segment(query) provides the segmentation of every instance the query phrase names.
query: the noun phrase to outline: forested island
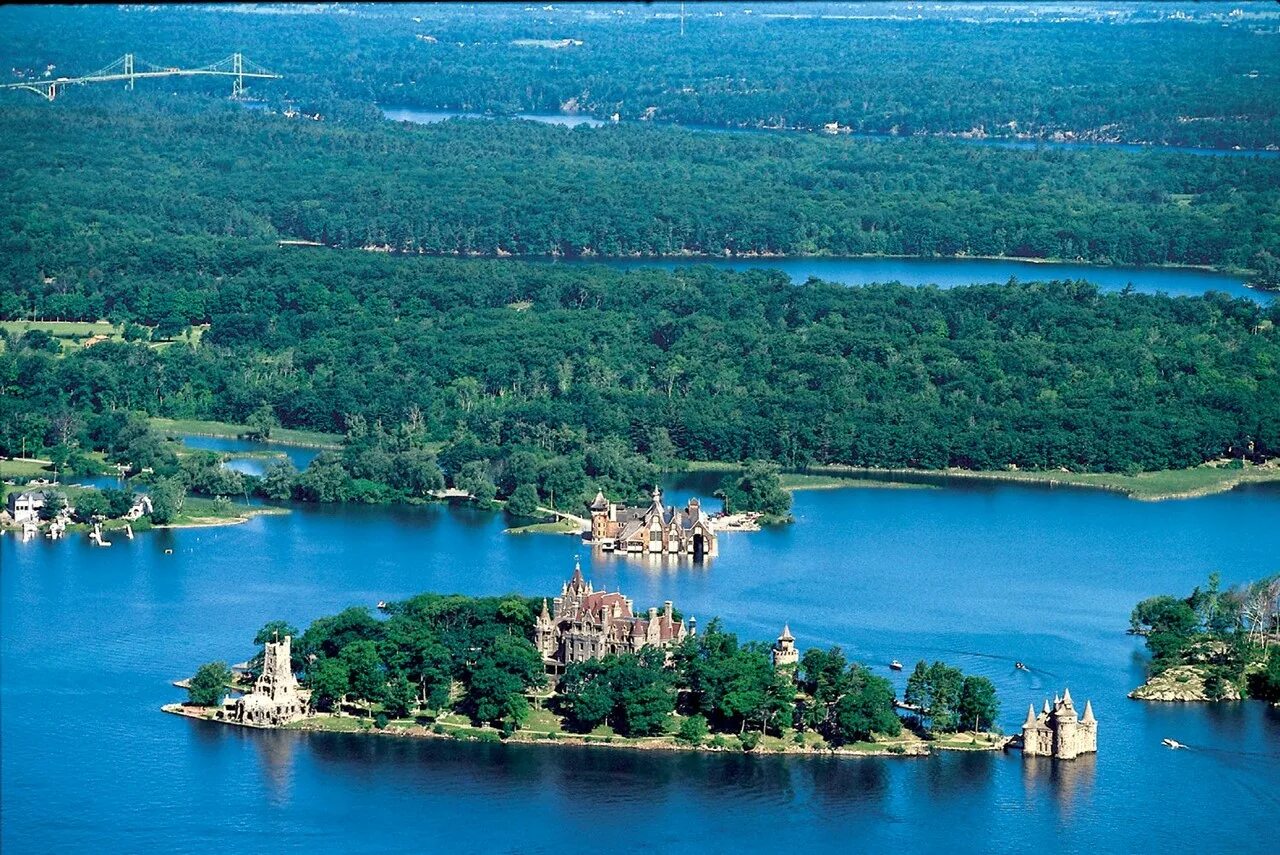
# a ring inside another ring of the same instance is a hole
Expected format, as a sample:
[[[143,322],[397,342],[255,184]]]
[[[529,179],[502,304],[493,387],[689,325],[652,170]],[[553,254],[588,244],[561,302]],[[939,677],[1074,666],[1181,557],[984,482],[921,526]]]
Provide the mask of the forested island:
[[[305,113],[373,122],[373,102],[502,114],[571,112],[611,118],[733,127],[822,128],[828,124],[863,133],[969,135],[1022,139],[1098,140],[1230,148],[1280,146],[1280,123],[1274,95],[1280,61],[1269,4],[1224,5],[1136,3],[1104,8],[1027,3],[996,9],[969,4],[789,4],[784,8],[699,3],[595,5],[479,5],[461,16],[445,5],[280,8],[103,7],[76,11],[74,19],[37,7],[0,9],[10,80],[38,76],[50,64],[60,73],[101,67],[129,49],[156,64],[198,66],[240,49],[287,78],[258,97],[294,100]],[[40,38],[53,27],[61,34],[57,41]]]
[[[1204,587],[1198,587],[1185,599],[1164,594],[1141,601],[1132,612],[1130,632],[1143,636],[1151,658],[1148,682],[1129,694],[1133,698],[1152,701],[1220,701],[1250,698],[1263,700],[1280,706],[1280,575],[1223,590],[1218,573],[1213,573]]]
[[[540,741],[655,749],[686,748],[767,752],[920,755],[935,747],[990,751],[1002,742],[991,729],[1000,707],[993,685],[985,677],[969,676],[940,662],[918,664],[908,688],[911,710],[905,719],[897,714],[895,693],[889,681],[846,657],[840,647],[807,649],[796,665],[775,665],[769,644],[740,640],[716,619],[674,647],[646,647],[637,654],[613,654],[571,664],[561,676],[551,678],[532,639],[540,598],[423,594],[387,605],[388,619],[377,619],[363,606],[314,620],[304,633],[282,620],[269,621],[255,636],[255,645],[292,636],[291,667],[311,694],[306,715],[283,726],[298,729],[356,731],[487,740]],[[264,666],[260,652],[238,676],[223,661],[204,664],[186,685],[189,705],[170,710],[213,719],[229,690],[247,691]]]

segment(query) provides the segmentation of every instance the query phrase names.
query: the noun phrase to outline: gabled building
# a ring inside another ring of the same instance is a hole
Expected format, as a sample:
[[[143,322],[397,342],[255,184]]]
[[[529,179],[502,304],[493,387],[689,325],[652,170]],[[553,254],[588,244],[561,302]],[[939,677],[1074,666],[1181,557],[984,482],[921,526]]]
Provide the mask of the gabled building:
[[[703,511],[698,499],[692,497],[683,510],[663,507],[660,490],[655,488],[650,506],[643,510],[608,501],[601,490],[591,504],[591,543],[607,552],[690,555],[696,558],[710,557],[717,553],[717,537],[708,514]]]
[[[42,491],[30,491],[18,493],[10,493],[7,499],[7,509],[15,524],[34,523],[39,521],[41,512],[47,504],[46,494]]]
[[[1064,689],[1063,697],[1054,697],[1052,707],[1046,699],[1042,712],[1037,716],[1033,706],[1029,706],[1028,715],[1022,727],[1024,756],[1048,756],[1057,759],[1073,759],[1083,753],[1097,753],[1097,722],[1092,709],[1091,701],[1087,701],[1082,715],[1078,717],[1068,690]]]
[[[535,642],[548,668],[557,671],[570,664],[613,654],[635,654],[648,647],[664,647],[680,643],[689,634],[684,621],[675,619],[672,601],[666,601],[661,612],[656,608],[650,608],[646,616],[634,615],[632,601],[619,592],[596,591],[584,577],[579,564],[575,563],[574,575],[562,588],[561,595],[554,598],[550,609],[545,599],[535,623]]]

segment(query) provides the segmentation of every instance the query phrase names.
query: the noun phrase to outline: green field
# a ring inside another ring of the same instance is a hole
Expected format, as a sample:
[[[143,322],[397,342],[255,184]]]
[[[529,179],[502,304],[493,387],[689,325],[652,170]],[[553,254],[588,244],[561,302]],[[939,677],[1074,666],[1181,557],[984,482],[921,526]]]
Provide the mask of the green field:
[[[0,481],[11,479],[21,481],[37,478],[52,478],[53,474],[46,461],[26,459],[0,459]]]
[[[243,434],[248,430],[247,426],[208,420],[181,420],[161,418],[151,418],[150,422],[152,427],[164,434],[173,435],[187,434],[231,438],[235,438]],[[340,448],[343,437],[339,434],[278,428],[274,428],[268,441],[282,444],[328,448]]]

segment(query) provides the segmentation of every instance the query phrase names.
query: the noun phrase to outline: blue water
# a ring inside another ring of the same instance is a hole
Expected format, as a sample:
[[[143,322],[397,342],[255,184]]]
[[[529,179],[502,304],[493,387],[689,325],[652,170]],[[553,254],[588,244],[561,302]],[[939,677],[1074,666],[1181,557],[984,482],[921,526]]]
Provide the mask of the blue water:
[[[1186,592],[1217,568],[1228,585],[1280,570],[1280,558],[1266,536],[1280,511],[1280,490],[1257,487],[1190,501],[1141,503],[1106,492],[973,484],[940,489],[854,489],[797,493],[794,526],[724,536],[720,556],[705,566],[591,555],[574,537],[504,534],[502,517],[461,508],[301,508],[237,526],[149,533],[98,550],[79,537],[57,543],[0,537],[1,839],[5,852],[207,851],[229,845],[248,852],[593,852],[619,842],[694,852],[819,851],[1204,852],[1229,837],[1233,852],[1272,852],[1280,803],[1280,715],[1259,704],[1154,706],[1124,697],[1144,676],[1141,644],[1123,632],[1133,602],[1156,592]],[[1012,731],[1032,704],[1068,685],[1078,703],[1091,698],[1100,720],[1100,754],[1073,764],[1029,762],[1016,753],[917,759],[832,759],[670,755],[536,746],[488,746],[369,737],[245,731],[163,715],[157,707],[183,695],[168,684],[209,659],[243,660],[261,623],[280,616],[301,625],[345,606],[429,591],[552,593],[568,574],[576,553],[597,585],[625,590],[642,607],[669,599],[702,622],[717,614],[742,637],[768,639],[788,620],[801,646],[836,643],[902,685],[884,663],[938,657],[995,680],[1003,699],[1002,726]],[[672,500],[711,489],[714,479],[693,479],[670,490]],[[1177,753],[1159,746],[1165,736],[1193,746]]]
[[[911,139],[936,139],[959,144],[1023,150],[1050,149],[1090,149],[1191,154],[1206,156],[1237,156],[1271,158],[1280,157],[1280,149],[1230,149],[1144,144],[1007,139],[1003,138],[972,138],[953,136],[905,136],[871,133],[839,134],[832,135],[863,140],[890,142]],[[614,123],[582,115],[558,114],[515,114],[511,116],[496,116],[492,114],[446,110],[425,110],[409,107],[380,107],[385,119],[418,124],[431,124],[455,118],[470,119],[516,118],[572,127],[581,125],[600,127]],[[727,126],[668,122],[653,122],[656,127],[674,127],[702,133],[754,134],[803,133],[828,135],[822,131],[810,131],[794,128],[743,128]]]
[[[321,453],[321,449],[274,442],[270,443],[240,439],[191,435],[181,435],[181,442],[188,448],[232,453],[243,452],[265,452],[274,456],[270,459],[262,457],[230,457],[225,464],[230,468],[251,475],[261,476],[274,461],[288,458],[299,471],[305,469],[315,457]]]
[[[740,270],[757,269],[784,271],[798,284],[814,278],[846,285],[892,282],[918,286],[931,285],[947,288],[978,283],[1006,282],[1012,277],[1020,281],[1087,280],[1105,291],[1118,292],[1130,286],[1141,293],[1164,293],[1173,296],[1199,296],[1209,291],[1223,292],[1234,297],[1269,303],[1274,296],[1246,286],[1240,277],[1208,271],[1173,268],[1104,266],[1071,263],[1051,264],[1005,259],[996,260],[945,258],[747,258],[677,259],[612,258],[545,261],[558,264],[600,263],[617,269],[631,269],[647,267],[671,270],[702,264],[724,269]]]

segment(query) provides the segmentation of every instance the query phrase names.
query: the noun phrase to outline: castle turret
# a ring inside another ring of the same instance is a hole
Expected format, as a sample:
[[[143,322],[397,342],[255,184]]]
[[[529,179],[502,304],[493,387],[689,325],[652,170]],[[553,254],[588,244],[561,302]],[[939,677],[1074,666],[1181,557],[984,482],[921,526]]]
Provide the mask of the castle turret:
[[[775,667],[792,666],[797,665],[799,658],[799,653],[794,644],[795,640],[789,629],[789,625],[785,624],[782,632],[778,638],[773,650],[773,662]]]
[[[1094,725],[1096,722],[1091,704],[1091,700],[1087,700],[1083,716],[1079,721],[1083,724],[1087,724]]]

